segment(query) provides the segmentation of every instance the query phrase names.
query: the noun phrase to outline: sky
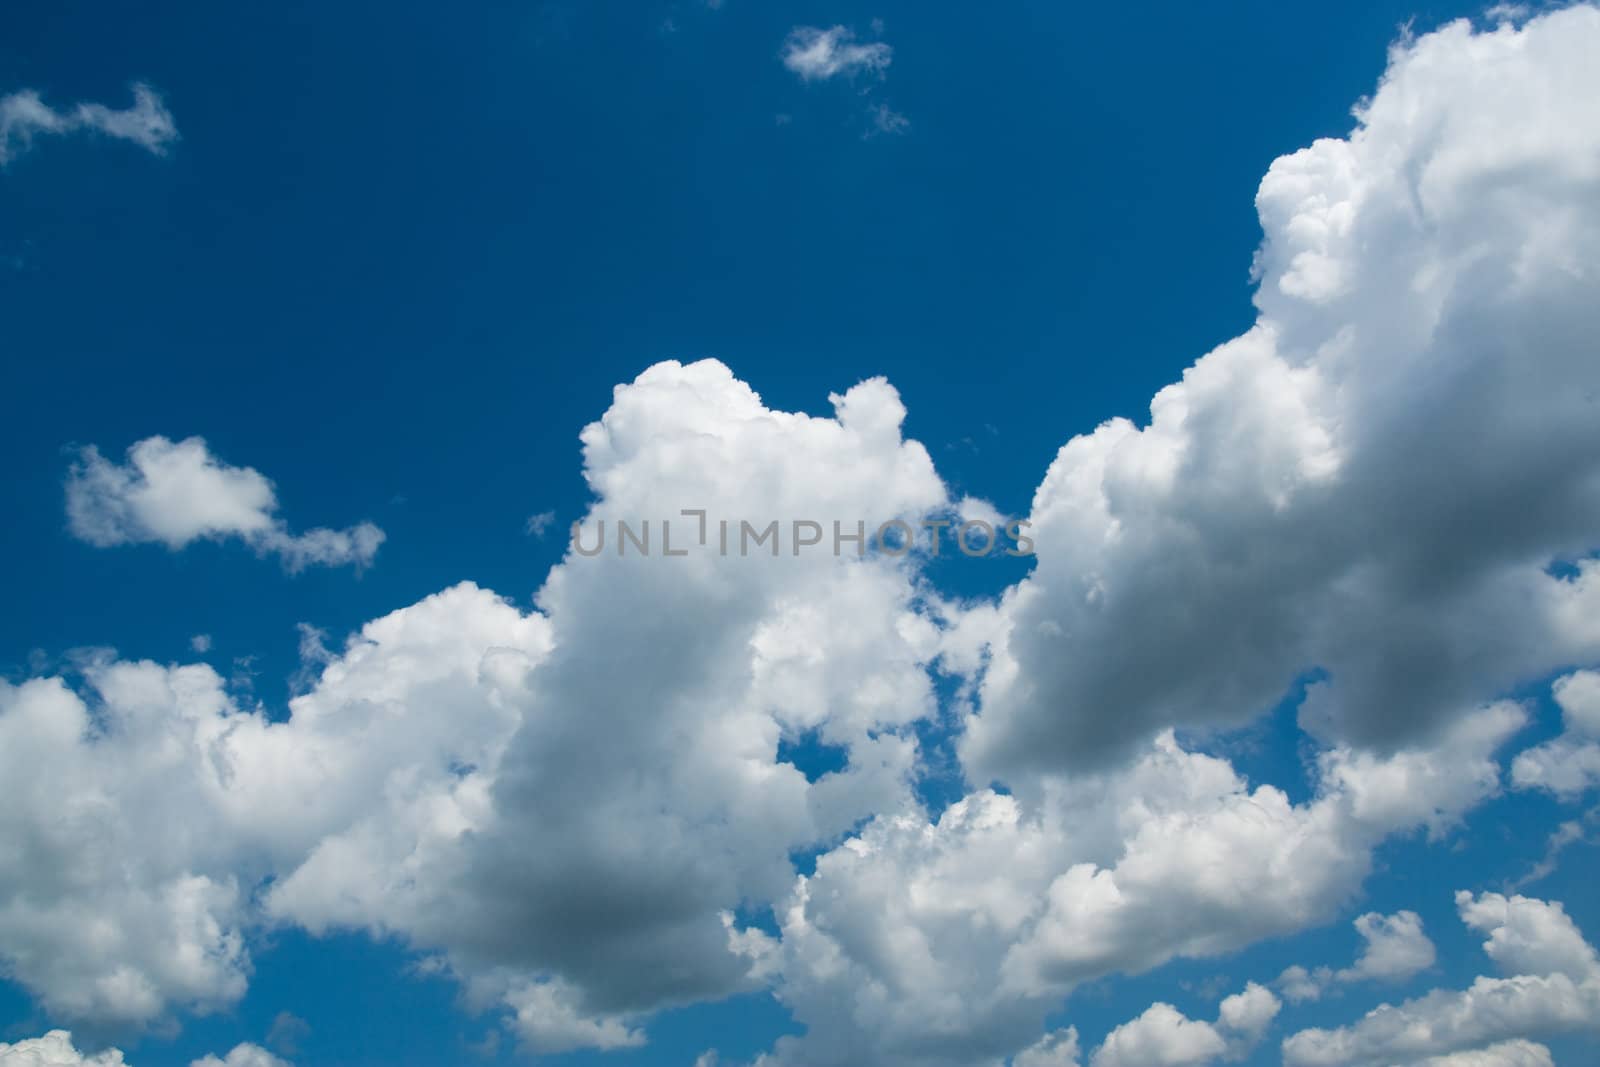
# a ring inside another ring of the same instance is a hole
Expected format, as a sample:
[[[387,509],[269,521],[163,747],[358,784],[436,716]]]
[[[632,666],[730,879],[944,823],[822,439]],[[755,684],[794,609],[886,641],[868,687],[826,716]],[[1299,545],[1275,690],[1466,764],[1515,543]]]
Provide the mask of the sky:
[[[1104,7],[639,0],[468,5],[13,5],[0,20],[0,491],[0,1067],[549,1063],[695,1067],[1194,1067],[1212,1063],[1504,1067],[1578,1064],[1600,1034],[1600,807],[1600,108],[1600,9],[1393,4]],[[998,550],[968,557],[954,539],[963,522],[992,529]],[[778,524],[778,548],[740,546],[740,521]],[[618,522],[652,526],[651,553],[621,549]],[[896,519],[918,534],[908,552],[869,533]]]

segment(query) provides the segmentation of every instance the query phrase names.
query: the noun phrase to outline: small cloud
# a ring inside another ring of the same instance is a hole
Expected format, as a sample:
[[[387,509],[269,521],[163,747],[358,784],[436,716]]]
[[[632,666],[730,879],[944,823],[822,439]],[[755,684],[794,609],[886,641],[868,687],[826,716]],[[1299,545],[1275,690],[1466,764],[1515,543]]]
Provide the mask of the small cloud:
[[[370,565],[386,534],[369,521],[344,529],[316,528],[294,535],[275,513],[278,505],[273,483],[254,468],[229,466],[211,454],[204,440],[194,436],[176,443],[158,434],[129,446],[124,464],[108,460],[92,445],[79,449],[66,481],[66,511],[72,535],[98,548],[135,543],[161,543],[174,552],[200,539],[221,540],[236,536],[254,548],[258,555],[277,554],[288,571],[297,572],[309,566]]]
[[[983,522],[997,529],[1005,526],[1011,520],[987,500],[969,495],[962,498],[955,507],[961,522]]]
[[[305,1020],[287,1011],[282,1011],[275,1018],[267,1034],[267,1043],[287,1057],[298,1054],[301,1043],[311,1034],[311,1027]]]
[[[900,134],[910,127],[910,122],[905,116],[895,111],[887,104],[880,102],[869,108],[870,126],[865,136],[870,137],[880,134]]]
[[[853,80],[859,75],[868,75],[872,80],[860,89],[863,96],[870,94],[876,82],[884,80],[893,57],[893,48],[881,41],[858,41],[851,29],[840,24],[827,29],[807,26],[797,27],[787,36],[781,56],[784,66],[806,82],[819,82],[839,78]],[[910,126],[910,120],[886,103],[874,100],[867,107],[863,139],[904,133]],[[872,33],[881,34],[883,27],[881,20],[873,19]],[[787,116],[780,116],[780,125],[785,123]]]
[[[325,667],[337,658],[326,644],[327,632],[309,623],[300,622],[295,625],[299,634],[298,649],[300,665],[291,677],[290,686],[292,692],[303,693],[314,687]]]
[[[851,77],[864,73],[882,75],[892,61],[892,48],[884,42],[857,43],[852,31],[843,26],[835,26],[825,30],[815,27],[795,27],[786,40],[782,56],[783,65],[806,81],[824,81],[838,76]]]
[[[1525,21],[1532,13],[1531,7],[1527,4],[1502,2],[1492,5],[1483,12],[1485,20],[1497,24],[1510,23],[1514,24]]]
[[[240,693],[251,693],[254,688],[254,680],[260,673],[256,668],[256,656],[252,654],[233,658],[233,672],[229,680],[229,686]]]
[[[190,638],[190,646],[193,651],[198,654],[205,654],[210,651],[213,646],[212,637],[208,634],[196,634]]]
[[[134,104],[126,109],[114,109],[99,103],[80,103],[64,110],[57,110],[45,104],[36,90],[23,89],[0,98],[0,168],[30,148],[34,138],[44,134],[62,135],[85,130],[132,142],[157,155],[164,154],[168,145],[179,139],[175,122],[158,93],[145,84],[137,83],[133,86]]]
[[[546,511],[531,516],[526,520],[525,532],[529,535],[542,539],[554,523],[556,518],[554,511]]]

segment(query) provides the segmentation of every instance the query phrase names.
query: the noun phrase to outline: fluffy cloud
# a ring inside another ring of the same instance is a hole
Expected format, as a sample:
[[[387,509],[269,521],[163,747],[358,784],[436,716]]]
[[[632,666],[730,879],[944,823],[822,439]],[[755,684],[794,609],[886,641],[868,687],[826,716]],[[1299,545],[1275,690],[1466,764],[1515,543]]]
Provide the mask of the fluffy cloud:
[[[288,1062],[253,1044],[245,1043],[234,1047],[223,1059],[212,1054],[192,1062],[191,1067],[293,1067]]]
[[[1213,1062],[1226,1051],[1226,1043],[1211,1024],[1190,1020],[1168,1004],[1156,1003],[1137,1018],[1114,1029],[1091,1059],[1091,1067],[1192,1067]]]
[[[1064,1029],[1048,1033],[1012,1058],[1012,1067],[1079,1067],[1079,1038],[1075,1028],[1069,1027]]]
[[[153,153],[162,154],[178,136],[174,120],[157,93],[147,85],[135,84],[133,88],[134,102],[131,107],[119,110],[97,103],[80,103],[66,110],[57,110],[46,105],[36,91],[24,89],[0,98],[0,168],[4,166],[30,147],[35,137],[47,134],[57,135],[86,130],[134,143]]]
[[[1519,709],[1498,703],[1461,717],[1437,746],[1382,757],[1336,748],[1319,756],[1317,796],[1298,806],[1270,784],[1251,789],[1224,760],[1184,750],[1167,735],[1130,768],[1051,781],[1037,810],[1030,811],[1015,797],[984,791],[967,796],[930,824],[919,812],[880,817],[818,861],[813,875],[800,879],[781,916],[781,939],[754,939],[745,947],[776,975],[778,995],[810,1029],[804,1038],[780,1041],[773,1061],[828,1067],[868,1060],[885,1064],[985,1064],[1027,1044],[1051,1009],[1078,984],[1107,974],[1145,972],[1177,956],[1212,957],[1326,920],[1355,894],[1371,865],[1371,849],[1395,831],[1442,826],[1497,789],[1498,768],[1491,754],[1526,721]],[[1251,1015],[1245,1000],[1223,1012],[1240,1022]]]
[[[1547,1047],[1519,1039],[1478,1049],[1447,1054],[1418,1061],[1406,1067],[1554,1067],[1554,1062]]]
[[[882,74],[892,62],[892,47],[882,42],[857,43],[853,32],[844,26],[835,26],[825,30],[807,26],[793,29],[784,44],[782,59],[785,66],[806,81],[820,81],[839,76],[852,77],[864,73]]]
[[[1561,736],[1520,754],[1512,764],[1512,781],[1521,789],[1544,789],[1570,800],[1600,783],[1600,672],[1580,671],[1561,678],[1553,685],[1553,696],[1562,713],[1565,730]]]
[[[1421,918],[1413,912],[1402,911],[1390,916],[1370,912],[1357,918],[1353,923],[1364,944],[1362,953],[1352,966],[1338,970],[1322,967],[1310,971],[1299,965],[1286,969],[1276,982],[1285,996],[1293,1003],[1317,999],[1331,982],[1349,983],[1367,980],[1402,981],[1433,965],[1436,957],[1435,947],[1423,930]]]
[[[94,446],[83,448],[68,474],[66,493],[68,525],[76,537],[98,547],[147,542],[161,543],[174,552],[199,539],[242,538],[260,554],[277,554],[291,572],[313,565],[369,565],[386,535],[367,521],[343,530],[319,528],[293,535],[275,514],[278,505],[272,482],[252,468],[231,467],[214,458],[201,438],[193,437],[175,443],[162,436],[152,436],[129,446],[126,463],[118,464],[104,458]]]
[[[0,1041],[0,1067],[124,1067],[125,1062],[120,1051],[114,1049],[90,1056],[81,1055],[73,1044],[70,1032],[55,1029],[39,1038],[26,1039],[11,1045]]]
[[[1091,1059],[1091,1067],[1195,1067],[1216,1062],[1221,1057],[1239,1058],[1255,1046],[1280,1009],[1279,999],[1263,987],[1251,982],[1243,992],[1223,999],[1216,1024],[1189,1019],[1167,1003],[1155,1003],[1138,1017],[1113,1029]]]
[[[1339,971],[1336,976],[1343,981],[1374,979],[1385,981],[1404,980],[1433,965],[1436,955],[1434,945],[1423,931],[1421,918],[1413,912],[1402,911],[1391,916],[1369,913],[1359,917],[1354,924],[1365,944],[1361,955],[1352,967]]]
[[[1257,325],[1202,358],[1153,400],[1147,426],[1116,418],[1063,447],[1031,504],[1038,567],[1005,604],[1006,627],[961,750],[978,781],[1002,778],[1022,788],[1028,775],[1113,761],[1168,724],[1227,727],[1251,720],[1316,671],[1301,720],[1321,736],[1387,749],[1432,734],[1460,708],[1572,663],[1600,658],[1600,563],[1584,558],[1600,525],[1600,362],[1593,358],[1600,306],[1593,298],[1600,255],[1600,113],[1587,104],[1600,89],[1592,54],[1600,44],[1600,10],[1584,5],[1485,33],[1462,21],[1396,47],[1379,89],[1358,111],[1356,130],[1276,160],[1256,196],[1265,237],[1258,259]],[[1574,559],[1576,572],[1558,577],[1548,565]]]
[[[899,436],[905,409],[885,382],[868,381],[836,397],[833,419],[771,411],[721,364],[661,364],[618,392],[609,412],[584,432],[586,471],[596,499],[587,523],[653,523],[655,553],[570,558],[553,571],[528,615],[467,584],[370,623],[338,654],[308,647],[320,675],[280,723],[233,702],[210,667],[95,661],[78,692],[56,678],[0,688],[0,755],[21,799],[0,815],[38,854],[0,860],[0,949],[10,970],[59,1017],[149,1023],[174,1006],[203,1012],[237,1000],[250,967],[242,936],[261,885],[266,918],[318,931],[347,926],[406,937],[464,980],[470,1003],[499,1007],[533,1050],[622,1047],[641,1041],[634,1019],[658,1006],[747,988],[755,979],[724,913],[788,890],[791,849],[833,842],[873,812],[908,806],[917,743],[907,728],[936,707],[928,668],[941,649],[937,602],[923,603],[912,559],[824,549],[795,556],[788,545],[794,518],[846,530],[950,507],[924,448]],[[260,530],[270,520],[271,488],[256,472],[217,466],[199,443],[160,444],[107,473],[91,460],[82,478],[125,486],[94,518],[176,543],[220,529]],[[705,509],[713,547],[722,518],[783,525],[783,555],[663,557],[664,520],[677,544],[693,544],[698,524],[683,509]],[[812,780],[778,756],[781,741],[805,735],[846,752],[845,768]],[[184,510],[198,481],[207,511]]]
[[[80,1053],[74,1046],[70,1032],[56,1029],[41,1037],[28,1039],[12,1044],[0,1043],[0,1067],[125,1067],[124,1055],[115,1048],[91,1055]],[[190,1067],[293,1067],[289,1063],[272,1055],[258,1046],[246,1043],[238,1045],[223,1059],[211,1054],[193,1062]]]
[[[499,1013],[530,1051],[634,1047],[659,1008],[769,985],[808,1029],[765,1056],[766,1064],[1044,1065],[1081,1059],[1075,1030],[1040,1031],[1082,982],[1237,949],[1338,917],[1359,892],[1380,843],[1401,832],[1439,835],[1500,787],[1499,750],[1527,716],[1500,698],[1514,682],[1600,658],[1600,563],[1582,559],[1600,522],[1593,273],[1600,256],[1600,117],[1591,106],[1600,12],[1582,7],[1483,34],[1459,23],[1400,47],[1354,133],[1279,159],[1261,185],[1260,321],[1155,397],[1148,427],[1116,420],[1064,446],[1032,502],[1035,573],[994,603],[945,603],[922,583],[917,556],[788,551],[797,519],[829,533],[953,508],[925,449],[901,435],[905,409],[886,381],[856,384],[823,417],[774,410],[719,362],[659,364],[624,386],[582,437],[591,529],[611,531],[599,557],[568,552],[526,612],[466,583],[372,621],[334,653],[308,642],[313,678],[281,722],[237,701],[209,667],[93,660],[77,678],[0,682],[0,834],[21,846],[0,854],[0,964],[59,1018],[139,1024],[236,1002],[250,973],[246,933],[261,922],[397,936],[462,981],[467,1004]],[[1345,1030],[1297,1033],[1284,1047],[1292,1063],[1540,1063],[1532,1038],[1600,1016],[1591,953],[1553,906],[1489,894],[1461,903],[1494,959],[1518,972],[1386,1009]],[[72,529],[94,544],[234,537],[299,564],[369,559],[377,530],[287,532],[263,475],[217,462],[201,442],[149,438],[120,465],[86,449],[68,481]],[[1193,733],[1246,722],[1308,675],[1309,796],[1299,801],[1202,750]],[[1255,986],[1200,1023],[1159,1004],[1107,1037],[1099,1061],[1219,1056],[1265,1031],[1278,1002]],[[938,717],[937,672],[958,673],[967,795],[938,814],[918,802],[918,727]],[[1405,913],[1357,920],[1367,944],[1350,977],[1399,977],[1432,955],[1419,922]],[[888,50],[815,29],[785,54],[802,78],[883,70]],[[714,552],[722,521],[777,522],[783,551],[758,558]],[[781,754],[802,738],[838,755],[840,769],[809,775]],[[1589,724],[1582,684],[1561,689],[1570,732]],[[619,551],[624,520],[653,552]],[[791,854],[818,851],[814,873],[798,877]]]
[[[0,831],[21,846],[0,853],[0,964],[57,1018],[134,1026],[159,1020],[173,1006],[204,1012],[226,1007],[243,995],[250,967],[243,931],[252,920],[251,889],[264,878],[312,862],[323,839],[357,842],[385,876],[398,879],[437,839],[459,833],[481,802],[484,769],[516,725],[519,676],[549,649],[549,629],[539,616],[524,616],[487,592],[465,584],[368,624],[310,692],[292,701],[289,722],[271,722],[257,709],[238,707],[212,668],[98,660],[85,665],[82,693],[53,678],[0,686],[0,778],[8,784]],[[361,887],[369,897],[385,893],[381,883]]]
[[[1457,894],[1456,902],[1463,922],[1472,929],[1491,934],[1483,946],[1485,952],[1506,973],[1542,975],[1561,974],[1580,981],[1600,974],[1600,960],[1560,904],[1517,895],[1509,897],[1488,891],[1476,897],[1464,891]]]
[[[1457,895],[1458,910],[1468,927],[1490,935],[1483,948],[1509,978],[1479,977],[1465,990],[1437,990],[1398,1006],[1382,1005],[1348,1028],[1302,1030],[1283,1041],[1283,1061],[1286,1067],[1364,1067],[1396,1064],[1453,1067],[1460,1065],[1541,1064],[1550,1062],[1548,1051],[1529,1038],[1580,1031],[1600,1033],[1600,960],[1559,904],[1524,897],[1462,892]]]

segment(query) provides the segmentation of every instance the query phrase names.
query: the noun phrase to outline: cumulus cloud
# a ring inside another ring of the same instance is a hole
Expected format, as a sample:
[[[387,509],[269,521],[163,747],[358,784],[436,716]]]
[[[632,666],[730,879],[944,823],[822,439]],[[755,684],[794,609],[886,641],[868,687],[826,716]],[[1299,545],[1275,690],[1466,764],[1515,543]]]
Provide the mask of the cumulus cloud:
[[[129,446],[125,463],[110,462],[92,445],[80,450],[66,481],[66,505],[69,527],[76,537],[98,547],[137,543],[161,543],[174,552],[200,539],[241,538],[261,555],[276,554],[289,571],[299,571],[308,566],[369,565],[386,535],[369,521],[344,529],[317,528],[295,535],[275,513],[278,506],[273,483],[253,468],[228,466],[211,454],[204,440],[194,436],[175,443],[158,434]]]
[[[1079,1036],[1074,1026],[1048,1033],[1012,1058],[1012,1067],[1079,1067]]]
[[[1519,789],[1545,789],[1565,799],[1571,799],[1600,784],[1600,671],[1579,671],[1559,679],[1553,686],[1553,696],[1562,713],[1564,730],[1561,736],[1519,754],[1512,765],[1512,780]]]
[[[114,1049],[90,1056],[80,1054],[73,1044],[70,1032],[62,1030],[53,1030],[41,1037],[28,1039],[12,1044],[0,1042],[0,1067],[124,1067],[125,1062],[120,1051]]]
[[[128,1067],[121,1051],[113,1048],[91,1055],[82,1053],[74,1046],[71,1033],[63,1030],[53,1030],[41,1037],[28,1039],[12,1044],[0,1042],[0,1067]],[[238,1045],[223,1059],[211,1054],[192,1062],[191,1067],[293,1067],[289,1063],[272,1055],[258,1046],[246,1043]]]
[[[1353,133],[1277,160],[1261,185],[1260,321],[1157,395],[1147,427],[1116,420],[1065,445],[1033,498],[1034,574],[993,602],[947,602],[925,584],[916,554],[662,555],[663,545],[714,545],[721,521],[814,520],[822,529],[957,511],[923,446],[903,436],[905,406],[881,378],[834,395],[827,416],[776,410],[719,362],[658,364],[623,386],[582,436],[590,529],[607,522],[614,538],[597,558],[568,551],[526,611],[465,583],[371,621],[341,645],[307,632],[307,673],[282,721],[241,700],[210,667],[93,658],[79,676],[0,683],[0,834],[22,846],[0,853],[0,964],[56,1018],[139,1024],[235,1004],[250,972],[247,932],[262,924],[367,931],[413,945],[533,1052],[636,1047],[654,1010],[767,986],[806,1028],[765,1055],[767,1067],[1063,1065],[1083,1058],[1075,1030],[1041,1031],[1083,982],[1226,953],[1348,914],[1381,844],[1399,833],[1441,837],[1500,788],[1499,750],[1528,720],[1508,686],[1600,659],[1600,563],[1586,558],[1600,519],[1593,273],[1600,260],[1600,117],[1591,106],[1600,12],[1583,7],[1480,33],[1461,23],[1401,45]],[[1460,904],[1508,975],[1420,998],[1337,1031],[1302,1031],[1284,1046],[1291,1063],[1539,1063],[1538,1037],[1600,1017],[1591,951],[1555,906],[1485,893]],[[263,475],[220,463],[201,442],[149,438],[116,464],[86,449],[68,481],[72,529],[96,545],[235,537],[299,564],[371,558],[356,530],[289,534]],[[1267,1030],[1278,1000],[1259,985],[1223,1002],[1213,1023],[1155,1005],[1100,1046],[1101,1061],[1227,1055]],[[1247,721],[1307,677],[1308,795],[1247,777],[1193,738]],[[930,813],[914,788],[926,767],[917,732],[940,716],[939,672],[956,676],[965,796]],[[1433,954],[1418,920],[1406,912],[1356,921],[1366,946],[1348,978],[1401,978]],[[790,67],[814,80],[882,70],[890,53],[817,29]],[[802,737],[839,753],[839,769],[808,773],[784,755]],[[1589,728],[1582,683],[1562,686],[1569,732]],[[648,530],[652,554],[619,552],[617,522]],[[771,906],[777,933],[745,921]]]
[[[827,29],[805,26],[793,28],[784,44],[782,59],[784,66],[806,81],[822,81],[841,76],[852,77],[862,74],[882,74],[892,62],[892,48],[884,42],[857,42],[853,30],[837,25]]]
[[[1455,899],[1464,924],[1489,936],[1483,949],[1507,977],[1479,977],[1465,990],[1437,990],[1398,1006],[1382,1005],[1352,1025],[1337,1029],[1306,1029],[1284,1039],[1284,1067],[1379,1067],[1383,1065],[1457,1065],[1548,1064],[1549,1051],[1531,1039],[1574,1032],[1600,1033],[1600,959],[1559,903],[1495,893],[1474,894],[1463,891]]]
[[[1188,1019],[1167,1003],[1156,1003],[1137,1018],[1113,1029],[1091,1059],[1091,1067],[1195,1067],[1213,1062],[1226,1051],[1226,1043],[1211,1024]]]
[[[1037,568],[1005,603],[1006,626],[961,750],[976,779],[1022,782],[1031,774],[1115,761],[1165,725],[1224,728],[1248,722],[1312,677],[1300,719],[1320,736],[1386,749],[1433,733],[1463,705],[1600,655],[1600,562],[1586,557],[1600,522],[1600,361],[1593,359],[1600,307],[1592,298],[1600,256],[1600,113],[1586,103],[1600,88],[1590,56],[1600,44],[1600,10],[1583,5],[1482,33],[1464,21],[1396,46],[1378,91],[1358,110],[1356,130],[1276,160],[1261,183],[1256,200],[1263,227],[1254,328],[1208,354],[1154,398],[1146,425],[1116,418],[1063,447],[1032,501]],[[1579,561],[1558,575],[1550,563]]]
[[[1297,965],[1286,969],[1277,981],[1278,987],[1292,1003],[1318,999],[1329,984],[1374,980],[1390,982],[1403,981],[1433,965],[1436,957],[1435,947],[1424,932],[1420,917],[1412,911],[1402,911],[1390,916],[1373,913],[1364,914],[1354,921],[1354,927],[1363,941],[1363,951],[1351,967],[1335,970],[1323,966],[1311,971]]]
[[[1464,891],[1457,894],[1456,901],[1462,920],[1470,929],[1491,934],[1483,946],[1485,952],[1505,972],[1515,974],[1562,974],[1580,981],[1600,974],[1600,960],[1560,904],[1517,895],[1509,897],[1489,891],[1478,896]]]
[[[302,923],[359,925],[402,931],[419,945],[442,951],[478,997],[512,1005],[519,1037],[537,1049],[630,1044],[639,1012],[751,986],[752,964],[736,950],[723,914],[748,900],[776,900],[792,880],[791,850],[834,841],[871,813],[907,803],[917,743],[907,728],[936,706],[927,667],[938,653],[939,631],[920,603],[909,565],[888,557],[824,553],[751,558],[698,551],[685,560],[617,554],[615,545],[600,558],[567,557],[536,597],[555,649],[528,677],[517,730],[497,760],[480,818],[436,864],[393,870],[406,856],[374,855],[361,840],[334,839],[273,889],[274,913]],[[833,418],[773,411],[720,363],[660,364],[617,392],[609,412],[584,430],[585,474],[596,497],[584,524],[653,521],[658,553],[667,520],[677,544],[696,544],[698,523],[681,510],[705,510],[711,544],[721,521],[806,517],[825,528],[945,507],[945,491],[923,447],[900,437],[904,408],[888,384],[870,380],[834,397]],[[845,767],[813,780],[778,756],[781,741],[804,734],[845,751]]]
[[[464,584],[368,624],[324,671],[314,690],[292,700],[289,722],[271,722],[258,708],[240,707],[212,668],[99,659],[86,665],[81,692],[54,678],[0,684],[0,778],[8,784],[0,831],[25,846],[0,853],[0,968],[31,991],[54,1018],[134,1026],[157,1022],[175,1008],[204,1012],[226,1008],[243,996],[250,967],[243,931],[258,919],[251,892],[266,877],[308,863],[325,837],[343,843],[386,879],[397,880],[439,840],[461,832],[480,805],[485,772],[517,720],[507,702],[518,693],[520,672],[549,649],[544,619],[523,615],[485,591]],[[368,897],[384,895],[385,882],[361,887]]]
[[[149,1023],[173,1007],[208,1011],[238,1000],[250,965],[242,933],[252,916],[312,929],[359,928],[407,938],[463,980],[470,1003],[499,1009],[530,1048],[624,1047],[641,1041],[636,1019],[659,1006],[751,987],[756,978],[724,916],[747,900],[776,899],[791,883],[790,850],[834,842],[873,812],[908,805],[917,743],[909,726],[936,707],[930,668],[943,640],[908,559],[849,551],[766,557],[571,556],[551,574],[529,614],[465,584],[370,623],[340,651],[310,640],[311,675],[282,723],[237,703],[210,667],[96,660],[78,690],[55,678],[0,686],[0,758],[20,800],[0,814],[0,825],[49,824],[30,856],[0,857],[0,950],[10,971],[59,1017]],[[674,517],[680,544],[695,536],[685,505],[737,520],[804,516],[825,526],[946,511],[949,501],[924,448],[900,437],[904,408],[886,382],[869,380],[837,396],[831,419],[771,411],[720,363],[662,364],[621,389],[606,416],[583,431],[586,474],[596,497],[587,521]],[[256,472],[221,467],[195,442],[175,479],[136,449],[115,506],[91,515],[177,544],[219,529],[259,530],[270,520],[270,487]],[[779,755],[781,741],[805,734],[847,751],[845,767],[812,780]],[[151,503],[191,499],[171,486],[207,482],[195,512]],[[116,916],[114,939],[84,920]]]
[[[114,138],[129,141],[155,154],[162,154],[178,136],[174,119],[157,93],[147,85],[136,83],[132,88],[134,103],[126,109],[114,109],[99,103],[80,103],[62,111],[47,106],[35,90],[25,89],[0,97],[0,168],[5,166],[29,148],[39,135],[60,135],[80,131],[90,131]]]
[[[1554,1062],[1548,1048],[1533,1042],[1514,1040],[1495,1044],[1481,1049],[1463,1051],[1424,1059],[1405,1067],[1554,1067]]]
[[[779,1042],[773,1062],[829,1067],[867,1060],[887,1065],[984,1063],[1027,1044],[1048,1013],[1079,984],[1108,974],[1146,972],[1178,956],[1210,958],[1327,920],[1356,893],[1371,865],[1372,848],[1397,831],[1444,826],[1497,789],[1499,770],[1492,753],[1526,722],[1521,710],[1499,703],[1462,716],[1438,745],[1380,756],[1336,748],[1318,757],[1316,796],[1298,805],[1270,784],[1252,789],[1225,760],[1184,750],[1168,735],[1129,768],[1052,780],[1038,808],[1030,811],[1018,798],[982,790],[951,806],[931,825],[919,812],[880,817],[817,861],[814,874],[800,879],[780,915],[781,939],[752,938],[745,948],[776,975],[776,992],[810,1031]],[[1246,1019],[1246,1002],[1225,1013]]]
[[[1390,916],[1370,912],[1355,919],[1354,927],[1365,943],[1361,955],[1352,967],[1338,971],[1336,977],[1342,981],[1356,981],[1370,979],[1389,981],[1404,980],[1433,965],[1436,955],[1434,945],[1424,932],[1420,917],[1414,912],[1402,911]]]
[[[1136,1018],[1113,1029],[1091,1059],[1091,1067],[1201,1067],[1224,1057],[1239,1058],[1248,1053],[1258,1042],[1280,1009],[1280,1002],[1268,989],[1251,982],[1244,991],[1227,998],[1220,1004],[1218,1020],[1214,1024],[1189,1019],[1170,1004],[1157,1002]]]
[[[272,1054],[265,1049],[253,1044],[243,1043],[230,1050],[225,1057],[220,1058],[215,1055],[208,1055],[191,1063],[190,1067],[293,1067],[288,1062]]]

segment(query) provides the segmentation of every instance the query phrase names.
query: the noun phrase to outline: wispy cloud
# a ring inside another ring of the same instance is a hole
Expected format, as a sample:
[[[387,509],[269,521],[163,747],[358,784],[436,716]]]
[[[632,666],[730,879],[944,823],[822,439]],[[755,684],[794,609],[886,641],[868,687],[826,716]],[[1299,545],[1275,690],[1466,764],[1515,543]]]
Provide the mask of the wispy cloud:
[[[155,154],[161,154],[179,137],[175,122],[158,93],[145,84],[135,83],[132,88],[135,102],[129,108],[117,109],[95,102],[79,103],[61,111],[46,105],[36,90],[24,89],[0,98],[0,168],[28,150],[36,136],[48,134],[61,135],[82,131],[89,131],[132,142]]]
[[[881,75],[891,65],[893,49],[884,42],[858,43],[851,29],[837,25],[828,29],[806,26],[794,28],[786,39],[782,56],[783,65],[806,81],[825,81],[839,76],[852,77],[865,73]]]
[[[910,126],[910,122],[904,115],[897,112],[886,103],[878,102],[869,109],[870,126],[865,136],[871,136],[882,134],[897,134],[905,132]]]

